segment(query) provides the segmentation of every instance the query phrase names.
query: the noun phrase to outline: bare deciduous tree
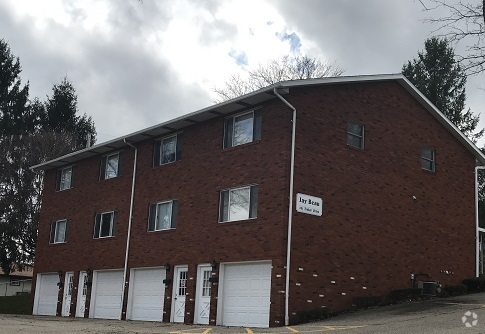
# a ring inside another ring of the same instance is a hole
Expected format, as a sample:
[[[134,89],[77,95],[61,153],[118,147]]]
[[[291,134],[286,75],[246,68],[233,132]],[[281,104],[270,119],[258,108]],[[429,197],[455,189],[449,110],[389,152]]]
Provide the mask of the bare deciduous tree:
[[[231,75],[223,88],[215,88],[214,92],[218,95],[217,102],[225,101],[282,81],[326,77],[339,76],[344,72],[338,64],[326,62],[318,59],[306,56],[298,56],[296,57],[284,56],[280,58],[271,60],[264,64],[260,64],[255,70],[249,70],[246,78],[236,75]]]
[[[445,8],[449,11],[449,15],[436,18],[429,18],[424,21],[438,24],[439,26],[435,32],[439,32],[441,37],[446,37],[449,41],[459,43],[465,44],[466,48],[466,54],[462,55],[458,55],[458,59],[461,64],[464,71],[468,74],[475,74],[485,72],[485,0],[471,0],[464,2],[460,0],[456,0],[452,2],[444,0],[430,0],[433,6],[426,6],[424,2],[420,0],[426,11],[432,11],[441,8]]]

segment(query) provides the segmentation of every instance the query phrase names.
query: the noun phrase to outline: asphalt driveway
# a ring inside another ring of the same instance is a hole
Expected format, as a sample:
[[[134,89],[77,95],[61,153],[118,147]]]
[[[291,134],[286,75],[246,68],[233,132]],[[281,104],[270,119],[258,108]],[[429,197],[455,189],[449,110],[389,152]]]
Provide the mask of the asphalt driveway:
[[[154,333],[190,334],[241,333],[324,333],[328,332],[353,334],[358,333],[367,333],[371,334],[384,333],[451,333],[455,334],[466,333],[485,333],[485,293],[481,293],[451,298],[412,302],[371,309],[340,315],[325,321],[302,325],[265,329],[212,326],[185,325],[145,322],[53,317],[34,316],[0,315],[0,333],[14,334],[19,333],[31,334],[38,333],[91,333],[110,334],[127,333],[131,334]]]

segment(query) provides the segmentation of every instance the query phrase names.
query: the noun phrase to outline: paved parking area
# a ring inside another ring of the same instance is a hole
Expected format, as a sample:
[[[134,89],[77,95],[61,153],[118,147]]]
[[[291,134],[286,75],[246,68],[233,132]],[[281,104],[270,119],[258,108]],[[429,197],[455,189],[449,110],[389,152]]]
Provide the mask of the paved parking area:
[[[32,316],[0,315],[0,333],[12,334],[21,333],[31,334],[38,333],[59,333],[134,334],[150,333],[191,334],[214,334],[218,333],[237,334],[279,333],[283,334],[302,333],[322,333],[347,334],[366,333],[370,334],[387,333],[454,333],[485,333],[485,293],[443,299],[436,299],[419,302],[412,302],[344,314],[321,322],[295,326],[264,329],[233,327],[186,325],[145,322],[71,318]]]

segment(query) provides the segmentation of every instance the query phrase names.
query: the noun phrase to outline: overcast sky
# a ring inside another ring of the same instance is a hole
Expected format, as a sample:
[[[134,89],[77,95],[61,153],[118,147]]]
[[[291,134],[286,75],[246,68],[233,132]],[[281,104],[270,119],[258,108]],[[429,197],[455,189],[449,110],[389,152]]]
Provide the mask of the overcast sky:
[[[424,18],[440,14],[424,12],[423,4],[430,5],[429,0],[299,0],[142,0],[0,0],[0,37],[8,42],[14,55],[19,56],[23,71],[21,75],[23,82],[30,81],[30,96],[43,98],[51,92],[53,83],[59,83],[66,74],[77,90],[79,111],[93,117],[98,133],[98,143],[118,137],[211,105],[214,99],[213,87],[222,87],[229,74],[243,74],[246,70],[270,59],[289,54],[299,54],[337,62],[344,70],[344,75],[399,73],[404,63],[414,58],[437,27],[423,22]],[[469,78],[467,89],[467,104],[475,114],[485,110],[485,75]],[[485,112],[479,125],[485,128]]]

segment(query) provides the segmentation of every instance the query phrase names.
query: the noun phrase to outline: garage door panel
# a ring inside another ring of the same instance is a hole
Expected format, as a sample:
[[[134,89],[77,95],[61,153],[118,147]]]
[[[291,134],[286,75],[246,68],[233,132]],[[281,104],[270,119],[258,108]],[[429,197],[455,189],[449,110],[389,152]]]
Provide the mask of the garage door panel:
[[[57,311],[57,307],[58,293],[59,291],[58,286],[59,278],[58,274],[40,274],[37,287],[38,291],[37,311],[36,315],[56,315]]]
[[[152,268],[150,269],[139,269],[133,270],[132,283],[131,282],[133,289],[130,295],[131,311],[130,319],[134,320],[155,321],[162,321],[163,315],[163,307],[165,290],[165,286],[163,282],[166,276],[166,270],[163,268]]]
[[[119,319],[121,312],[121,305],[123,289],[123,271],[107,271],[103,272],[101,271],[97,273],[95,294],[94,313],[94,318],[111,319]]]
[[[223,325],[236,326],[269,327],[270,294],[271,284],[271,263],[256,263],[244,264],[239,264],[224,265],[223,299],[222,322]]]

